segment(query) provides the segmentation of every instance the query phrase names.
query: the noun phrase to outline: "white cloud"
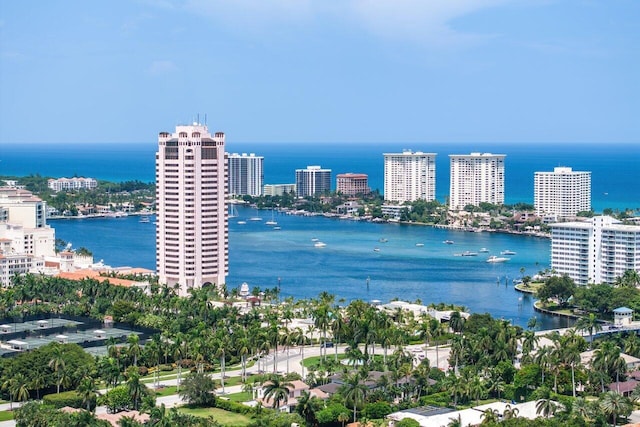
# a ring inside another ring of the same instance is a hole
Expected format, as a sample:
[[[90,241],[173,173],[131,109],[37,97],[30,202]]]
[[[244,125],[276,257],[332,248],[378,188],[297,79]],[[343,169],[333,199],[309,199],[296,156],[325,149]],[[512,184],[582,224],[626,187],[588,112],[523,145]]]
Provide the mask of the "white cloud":
[[[493,35],[460,32],[452,27],[452,22],[456,19],[483,9],[497,6],[505,3],[509,0],[352,0],[351,9],[356,18],[370,31],[383,37],[395,39],[405,39],[432,46],[439,47],[472,43],[484,40]]]
[[[175,4],[196,14],[205,16],[228,28],[245,33],[252,33],[290,26],[294,27],[307,25],[319,18],[340,21],[345,25],[351,25],[382,38],[404,41],[412,41],[420,44],[439,47],[472,43],[484,40],[493,36],[489,34],[466,33],[455,29],[452,22],[456,19],[483,9],[494,7],[515,0],[184,0],[184,3]]]
[[[167,60],[156,60],[151,63],[148,70],[150,74],[155,75],[161,75],[170,73],[176,71],[177,67],[173,61]]]

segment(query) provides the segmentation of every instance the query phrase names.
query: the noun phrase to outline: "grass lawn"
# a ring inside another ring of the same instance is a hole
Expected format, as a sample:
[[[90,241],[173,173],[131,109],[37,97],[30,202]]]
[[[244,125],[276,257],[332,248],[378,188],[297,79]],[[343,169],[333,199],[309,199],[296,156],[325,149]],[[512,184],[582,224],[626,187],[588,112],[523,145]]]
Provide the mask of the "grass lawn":
[[[303,361],[303,365],[307,368],[314,366],[318,366],[319,365],[322,358],[321,356],[312,356],[314,357],[309,357],[304,359]],[[338,360],[342,360],[347,358],[347,356],[343,353],[339,353],[338,356]],[[327,354],[327,359],[332,358],[330,359],[335,359],[335,355],[333,351],[329,354]],[[334,350],[332,349],[327,349],[329,350]]]
[[[177,394],[177,387],[175,386],[166,386],[156,390],[154,390],[156,394],[156,397],[160,397],[172,395]]]
[[[237,402],[244,402],[251,401],[252,399],[252,393],[248,392],[242,392],[238,393],[233,393],[225,396],[225,397],[229,398],[230,401]]]
[[[251,418],[245,415],[230,412],[217,408],[193,408],[181,407],[177,410],[182,413],[188,414],[205,418],[211,416],[218,422],[224,426],[242,427],[247,426],[251,423]]]
[[[13,411],[0,411],[0,421],[7,421],[12,420],[14,419],[14,415]]]

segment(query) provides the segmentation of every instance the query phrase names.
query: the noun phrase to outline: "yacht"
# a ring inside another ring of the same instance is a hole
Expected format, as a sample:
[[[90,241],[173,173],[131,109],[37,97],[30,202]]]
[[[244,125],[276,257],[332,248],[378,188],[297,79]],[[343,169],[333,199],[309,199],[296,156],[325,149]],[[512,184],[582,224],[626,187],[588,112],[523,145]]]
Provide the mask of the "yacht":
[[[326,246],[326,243],[325,243],[318,241],[314,244],[314,247],[321,248]]]
[[[246,221],[242,220],[238,221],[237,220],[237,224],[243,225],[246,224]]]
[[[489,251],[488,249],[483,247],[484,248],[482,248],[478,251],[481,253],[488,253]]]
[[[372,250],[375,252],[379,252],[380,250],[380,248],[376,247]]]
[[[274,217],[274,212],[272,208],[272,215],[271,219],[265,222],[266,225],[270,225],[274,226],[278,224]]]
[[[460,255],[465,256],[477,256],[478,254],[477,252],[465,251]]]
[[[496,263],[505,262],[509,260],[509,258],[503,257],[491,256],[485,261],[488,263]]]
[[[508,250],[505,250],[500,252],[501,255],[515,255],[516,253],[516,252]]]
[[[415,246],[418,247],[423,247],[424,245],[424,243],[416,243]]]

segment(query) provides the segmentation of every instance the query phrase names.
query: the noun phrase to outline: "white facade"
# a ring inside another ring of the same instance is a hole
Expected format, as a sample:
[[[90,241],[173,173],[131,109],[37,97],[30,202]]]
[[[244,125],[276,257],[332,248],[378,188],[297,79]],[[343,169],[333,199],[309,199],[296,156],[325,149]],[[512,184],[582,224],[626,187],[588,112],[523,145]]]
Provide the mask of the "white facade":
[[[298,197],[303,197],[321,195],[331,190],[331,169],[322,169],[321,166],[307,166],[307,169],[298,169],[295,171],[296,177],[296,193]]]
[[[55,256],[55,230],[46,224],[46,204],[40,199],[28,191],[13,187],[0,187],[0,286],[9,286],[12,275],[27,273],[33,269],[40,268],[44,265],[44,257]]]
[[[488,203],[499,205],[504,204],[504,160],[506,156],[501,154],[481,153],[472,153],[468,155],[450,155],[450,209],[460,210],[469,205],[477,206],[481,203]]]
[[[296,189],[296,183],[290,184],[268,184],[264,185],[264,195],[271,196],[281,196],[287,193],[295,193]]]
[[[597,216],[585,222],[570,222],[553,224],[551,236],[551,268],[558,273],[567,275],[580,285],[585,285],[591,283],[613,283],[627,270],[634,270],[640,272],[640,226],[624,225],[610,216]]]
[[[228,177],[224,147],[225,137],[223,132],[217,132],[212,136],[205,125],[195,123],[191,125],[178,125],[174,133],[160,132],[158,140],[159,147],[156,156],[156,184],[157,214],[156,237],[156,265],[160,283],[167,286],[177,288],[179,295],[188,295],[189,289],[209,284],[218,286],[224,283],[228,270],[228,221],[226,205]]]
[[[228,155],[229,185],[229,193],[231,196],[242,195],[259,196],[263,194],[263,190],[264,174],[263,169],[264,157],[255,155],[253,152],[249,154],[245,153],[240,154],[234,153]]]
[[[541,216],[549,214],[552,214],[559,218],[566,218],[573,217],[579,212],[591,210],[591,172],[574,171],[569,167],[556,167],[553,172],[535,172],[534,179],[534,205],[537,215]]]
[[[401,153],[384,153],[384,200],[402,203],[409,201],[422,200],[431,201],[435,199],[435,178],[436,174],[435,153],[412,152],[411,150],[407,150]]]
[[[87,178],[79,177],[67,178],[63,177],[58,179],[48,179],[48,187],[53,190],[57,192],[64,190],[87,189],[93,189],[97,188],[97,180],[93,178]]]

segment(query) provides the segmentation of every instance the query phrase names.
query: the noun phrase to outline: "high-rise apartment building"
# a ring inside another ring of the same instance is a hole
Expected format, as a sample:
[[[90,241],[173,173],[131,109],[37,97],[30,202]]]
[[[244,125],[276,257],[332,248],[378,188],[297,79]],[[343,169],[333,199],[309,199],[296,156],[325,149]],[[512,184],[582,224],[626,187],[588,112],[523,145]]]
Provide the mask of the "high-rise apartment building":
[[[624,225],[610,216],[598,216],[583,222],[570,222],[551,224],[551,268],[558,273],[567,275],[580,285],[606,283],[613,283],[628,270],[640,271],[640,226]]]
[[[499,205],[504,203],[504,161],[506,155],[486,153],[472,153],[468,155],[450,155],[450,192],[449,207],[453,210],[460,210],[469,205],[478,206],[481,202]]]
[[[410,201],[421,200],[431,201],[435,199],[436,190],[435,185],[436,170],[435,153],[414,152],[410,150],[406,150],[401,153],[384,153],[384,200],[401,203]]]
[[[242,195],[259,196],[263,194],[263,190],[264,174],[263,169],[264,157],[255,155],[253,152],[249,154],[245,153],[240,154],[234,153],[228,155],[229,185],[229,194],[233,196],[238,195]]]
[[[360,173],[346,173],[337,175],[336,190],[340,193],[351,196],[356,195],[369,194],[370,190],[368,186],[368,175]]]
[[[546,215],[550,214],[560,218],[566,218],[575,216],[579,212],[591,210],[591,173],[582,171],[574,171],[569,167],[556,167],[553,172],[535,172],[534,177],[534,206],[537,215]]]
[[[217,131],[212,137],[206,125],[195,123],[191,125],[178,125],[174,133],[160,132],[156,157],[156,194],[157,214],[156,237],[156,265],[160,283],[169,287],[176,287],[179,295],[187,295],[189,290],[210,284],[218,286],[224,283],[228,270],[228,221],[226,205],[227,187],[227,163],[224,150],[225,134]]]
[[[303,197],[319,195],[323,194],[331,190],[331,169],[322,169],[321,166],[307,166],[307,169],[298,169],[295,171],[296,179],[296,193],[298,197]]]

